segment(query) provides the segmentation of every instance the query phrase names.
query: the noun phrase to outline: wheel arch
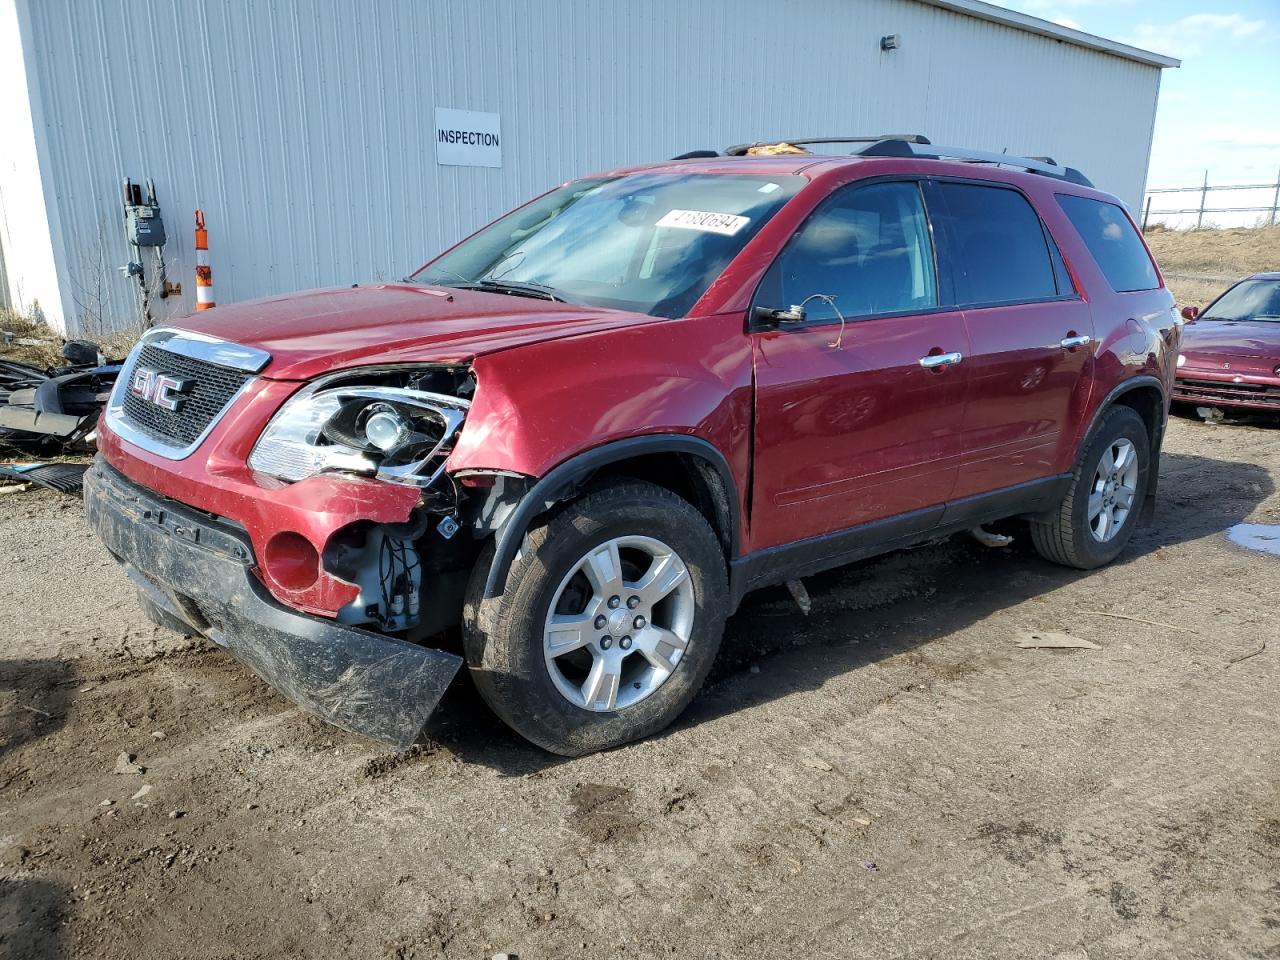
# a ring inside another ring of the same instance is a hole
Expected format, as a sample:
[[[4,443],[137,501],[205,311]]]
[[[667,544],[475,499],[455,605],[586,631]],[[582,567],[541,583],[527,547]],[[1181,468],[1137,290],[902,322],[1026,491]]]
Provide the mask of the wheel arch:
[[[740,506],[737,487],[727,460],[719,449],[702,438],[677,434],[658,434],[626,438],[588,450],[557,465],[536,481],[496,532],[493,561],[486,577],[484,596],[487,600],[502,594],[509,569],[532,522],[554,505],[570,498],[596,478],[612,476],[646,480],[670,490],[689,502],[705,516],[715,532],[728,562],[736,556],[740,527]]]

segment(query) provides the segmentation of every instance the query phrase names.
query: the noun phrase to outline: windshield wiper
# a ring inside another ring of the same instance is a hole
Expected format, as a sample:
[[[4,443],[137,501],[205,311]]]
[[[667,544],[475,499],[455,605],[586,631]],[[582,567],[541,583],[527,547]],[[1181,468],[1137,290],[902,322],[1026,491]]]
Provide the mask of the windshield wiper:
[[[473,286],[495,292],[537,297],[557,302],[569,302],[562,292],[552,286],[532,281],[511,280],[487,278],[483,278],[474,282]]]
[[[509,280],[490,277],[473,280],[447,268],[433,267],[457,278],[457,282],[448,282],[417,280],[406,277],[406,282],[419,283],[456,288],[478,290],[524,296],[529,296],[559,302],[569,302],[564,293],[552,286],[533,281]]]
[[[447,268],[432,266],[430,270],[438,270],[447,273],[461,281],[461,284],[444,283],[437,281],[418,279],[413,276],[405,278],[403,282],[421,285],[440,286],[462,286],[475,287],[475,281]]]

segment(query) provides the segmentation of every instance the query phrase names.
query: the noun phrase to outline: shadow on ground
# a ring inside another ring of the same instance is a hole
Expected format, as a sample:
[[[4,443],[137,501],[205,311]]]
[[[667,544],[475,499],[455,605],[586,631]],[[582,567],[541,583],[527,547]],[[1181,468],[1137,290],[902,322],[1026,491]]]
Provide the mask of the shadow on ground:
[[[20,876],[0,879],[0,960],[57,960],[69,956],[64,937],[66,890],[59,885],[40,879]]]
[[[1085,578],[1106,578],[1107,571],[1067,570],[1039,558],[1023,529],[1012,548],[992,550],[960,536],[865,561],[811,577],[805,581],[814,605],[812,616],[804,618],[783,588],[771,588],[749,595],[728,623],[720,655],[703,691],[672,729],[678,730],[801,690],[818,688],[829,678],[929,644],[1007,608]],[[1184,454],[1166,454],[1162,459],[1160,496],[1154,522],[1139,529],[1116,563],[1127,564],[1162,547],[1216,535],[1244,519],[1274,491],[1268,472],[1257,465]],[[528,775],[565,761],[529,746],[489,713],[469,682],[456,683],[438,711],[431,737],[465,761],[485,764],[506,775]],[[753,667],[767,679],[725,690],[727,680]]]
[[[53,733],[65,725],[75,678],[68,663],[54,659],[0,660],[0,702],[7,701],[7,705],[0,709],[0,758],[35,740]]]

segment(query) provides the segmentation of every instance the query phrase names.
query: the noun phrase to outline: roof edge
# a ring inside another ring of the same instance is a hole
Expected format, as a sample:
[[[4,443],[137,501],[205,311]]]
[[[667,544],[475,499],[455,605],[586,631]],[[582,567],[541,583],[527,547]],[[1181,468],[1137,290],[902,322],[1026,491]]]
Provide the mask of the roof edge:
[[[979,0],[917,0],[922,3],[1028,32],[1160,68],[1176,68],[1182,64],[1178,59],[1128,45]]]

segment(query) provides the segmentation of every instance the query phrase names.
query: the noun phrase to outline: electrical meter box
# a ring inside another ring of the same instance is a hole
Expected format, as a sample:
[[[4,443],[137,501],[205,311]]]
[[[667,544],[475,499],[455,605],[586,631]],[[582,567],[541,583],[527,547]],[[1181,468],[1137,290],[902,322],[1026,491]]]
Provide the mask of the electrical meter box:
[[[164,225],[157,205],[144,205],[126,206],[126,227],[129,242],[138,247],[157,247],[165,245],[166,241]]]

